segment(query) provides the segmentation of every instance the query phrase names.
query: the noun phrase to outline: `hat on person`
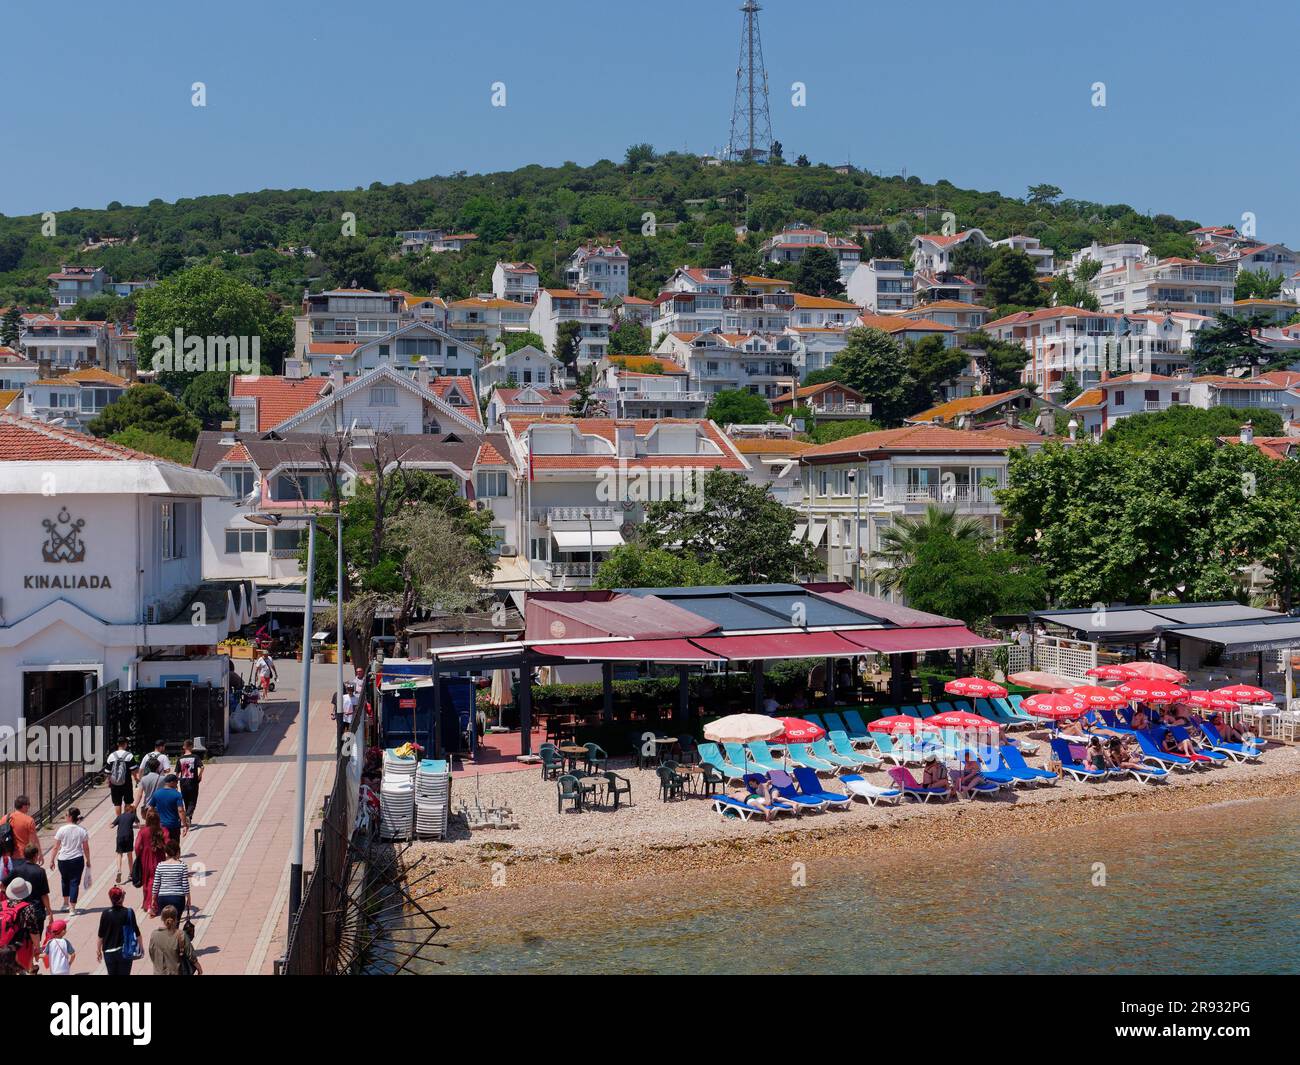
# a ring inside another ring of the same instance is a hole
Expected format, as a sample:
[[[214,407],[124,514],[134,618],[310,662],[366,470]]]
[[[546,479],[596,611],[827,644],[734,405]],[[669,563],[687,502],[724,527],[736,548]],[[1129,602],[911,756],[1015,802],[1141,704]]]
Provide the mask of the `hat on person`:
[[[116,904],[125,898],[125,892],[120,886],[114,885],[108,889],[108,896],[110,901]]]
[[[13,901],[19,901],[27,899],[30,895],[32,889],[30,883],[21,877],[15,877],[9,884],[6,890],[7,897]]]
[[[67,929],[67,923],[63,920],[59,919],[51,922],[49,926],[49,932],[53,935],[63,934]]]

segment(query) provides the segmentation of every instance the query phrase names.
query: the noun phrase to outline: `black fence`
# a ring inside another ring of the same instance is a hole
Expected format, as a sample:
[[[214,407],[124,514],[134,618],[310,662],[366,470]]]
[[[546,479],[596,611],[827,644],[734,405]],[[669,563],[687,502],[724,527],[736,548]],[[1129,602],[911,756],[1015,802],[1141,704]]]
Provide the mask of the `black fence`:
[[[345,755],[336,760],[334,785],[324,807],[322,823],[316,834],[314,866],[308,876],[299,910],[291,924],[285,955],[276,964],[277,975],[342,975],[345,966],[342,960],[350,911],[349,899],[354,853],[350,846],[354,825],[350,815],[348,759]]]
[[[108,742],[110,750],[119,739],[126,739],[130,751],[152,750],[156,740],[163,739],[169,747],[177,747],[186,739],[202,738],[208,755],[218,755],[224,750],[228,707],[226,688],[207,686],[155,687],[115,693],[108,701],[107,714]]]
[[[30,815],[39,822],[48,821],[66,804],[97,781],[110,748],[106,739],[108,706],[119,693],[119,682],[115,680],[84,695],[37,721],[27,723],[24,731],[13,736],[13,749],[0,760],[0,809],[11,810],[16,796],[27,795],[31,801]]]

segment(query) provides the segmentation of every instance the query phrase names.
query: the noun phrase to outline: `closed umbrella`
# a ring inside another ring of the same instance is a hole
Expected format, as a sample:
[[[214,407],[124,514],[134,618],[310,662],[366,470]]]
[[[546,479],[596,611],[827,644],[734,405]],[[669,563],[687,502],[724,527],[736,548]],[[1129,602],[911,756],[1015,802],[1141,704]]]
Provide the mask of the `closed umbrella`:
[[[513,702],[513,693],[509,670],[498,669],[493,671],[490,692],[490,704],[498,709],[498,727],[502,726],[504,708]]]
[[[1178,701],[1188,694],[1186,689],[1175,683],[1157,680],[1133,679],[1118,685],[1114,690],[1130,699],[1150,703],[1165,703]]]
[[[788,717],[775,719],[782,724],[784,730],[779,738],[792,743],[808,743],[826,736],[826,730],[811,722],[801,719]]]
[[[744,713],[725,716],[706,725],[704,729],[704,736],[709,741],[723,743],[743,743],[773,739],[782,734],[784,726],[780,720],[762,715]]]
[[[955,679],[944,684],[944,691],[950,694],[970,696],[976,698],[998,698],[1007,696],[1007,689],[992,681],[977,677],[968,677]]]

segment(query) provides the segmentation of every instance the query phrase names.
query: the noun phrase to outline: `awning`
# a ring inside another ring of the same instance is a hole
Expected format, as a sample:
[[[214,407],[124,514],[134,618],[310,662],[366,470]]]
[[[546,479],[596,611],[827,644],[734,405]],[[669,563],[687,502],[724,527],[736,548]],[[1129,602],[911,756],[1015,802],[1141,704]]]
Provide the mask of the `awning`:
[[[806,538],[808,526],[806,522],[796,523],[790,542],[797,543],[801,542]]]
[[[809,524],[808,537],[808,541],[811,547],[815,548],[819,547],[826,531],[826,524],[822,522],[814,522]]]
[[[1300,619],[1284,618],[1274,622],[1265,623],[1177,628],[1166,630],[1166,634],[1217,645],[1227,654],[1238,654],[1300,648]]]
[[[861,648],[833,632],[796,632],[695,638],[695,644],[723,658],[734,661],[741,660],[848,656],[862,654]]]
[[[624,544],[624,539],[617,530],[603,530],[597,529],[589,532],[585,530],[553,530],[552,535],[557,547],[568,550],[587,549],[610,549]]]
[[[944,626],[940,627],[915,627],[885,630],[844,631],[843,637],[861,649],[889,654],[1001,646],[1005,642],[986,638],[976,635],[964,626]]]
[[[538,653],[566,660],[599,661],[643,661],[691,663],[721,662],[722,657],[701,649],[686,639],[661,639],[657,640],[617,640],[545,646],[537,648]]]

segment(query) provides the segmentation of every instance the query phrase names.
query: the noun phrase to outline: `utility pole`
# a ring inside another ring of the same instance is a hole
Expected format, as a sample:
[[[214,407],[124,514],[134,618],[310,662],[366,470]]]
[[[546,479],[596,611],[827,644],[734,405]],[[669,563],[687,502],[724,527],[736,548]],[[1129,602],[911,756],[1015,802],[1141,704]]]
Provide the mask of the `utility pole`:
[[[727,153],[727,158],[732,161],[763,162],[769,159],[773,140],[769,110],[767,78],[757,17],[760,7],[756,0],[747,0],[739,10],[745,15]]]

